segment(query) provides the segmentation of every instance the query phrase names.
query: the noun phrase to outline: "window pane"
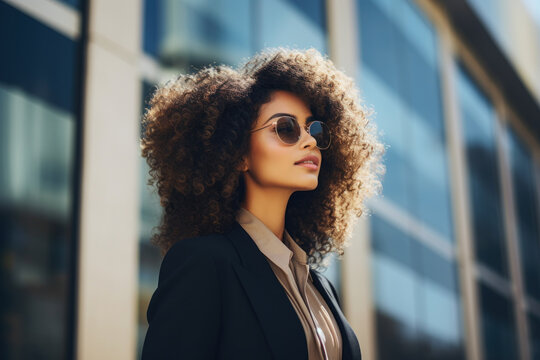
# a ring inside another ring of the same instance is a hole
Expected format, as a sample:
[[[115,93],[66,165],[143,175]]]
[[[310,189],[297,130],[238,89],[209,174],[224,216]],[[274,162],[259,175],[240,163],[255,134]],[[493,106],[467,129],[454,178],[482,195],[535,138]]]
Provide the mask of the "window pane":
[[[504,277],[508,276],[501,196],[499,175],[496,152],[494,131],[495,117],[493,106],[474,82],[463,66],[459,64],[458,68],[457,87],[460,104],[460,108],[465,140],[470,198],[473,216],[473,224],[476,259]]]
[[[0,61],[0,83],[16,88],[30,95],[37,97],[51,105],[73,114],[75,103],[76,85],[74,80],[76,75],[76,66],[75,55],[77,48],[77,43],[8,5],[4,2],[0,2],[0,31],[4,34],[16,33],[18,36],[1,36],[0,41],[3,51]]]
[[[370,219],[374,253],[373,258],[373,278],[377,319],[377,335],[379,359],[464,359],[461,316],[455,263],[447,260],[378,216],[374,215]]]
[[[368,106],[373,106],[376,113],[375,119],[384,136],[383,141],[390,146],[385,155],[386,174],[383,179],[385,197],[408,212],[440,234],[442,238],[452,243],[453,237],[444,127],[441,105],[436,35],[432,25],[412,2],[404,0],[391,1],[375,0],[358,0],[361,51],[360,88]]]
[[[255,31],[260,32],[260,38],[258,42],[258,48],[281,46],[302,47],[300,48],[313,47],[324,53],[326,52],[326,31],[325,10],[324,1],[320,0],[261,0],[258,5],[257,19],[260,24],[260,30],[254,29]]]
[[[80,10],[81,4],[81,0],[55,0],[62,3],[63,3],[72,7],[78,10]]]
[[[509,127],[508,132],[508,139],[512,169],[514,197],[515,203],[520,250],[522,271],[527,293],[538,300],[540,300],[540,233],[539,226],[538,197],[536,186],[536,180],[534,174],[534,166],[532,156],[530,152],[513,131]]]
[[[518,359],[516,332],[514,321],[513,305],[511,301],[496,292],[484,284],[480,283],[479,288],[480,301],[484,347],[484,359],[499,360]]]
[[[212,62],[234,64],[250,54],[253,44],[252,22],[250,0],[225,1],[221,0],[144,0],[144,19],[143,50],[149,55],[156,57],[158,61],[167,66],[172,66],[184,69],[188,69],[190,65],[200,67]]]
[[[70,310],[72,306],[71,271],[72,267],[73,211],[73,195],[74,145],[76,125],[74,111],[77,92],[74,70],[77,62],[77,44],[3,2],[0,2],[0,33],[17,35],[0,37],[0,47],[3,51],[0,61],[0,167],[0,320],[0,359],[60,359],[69,358],[67,353],[72,341]]]
[[[530,356],[531,360],[540,360],[540,317],[530,314],[528,317],[529,332],[530,352]]]

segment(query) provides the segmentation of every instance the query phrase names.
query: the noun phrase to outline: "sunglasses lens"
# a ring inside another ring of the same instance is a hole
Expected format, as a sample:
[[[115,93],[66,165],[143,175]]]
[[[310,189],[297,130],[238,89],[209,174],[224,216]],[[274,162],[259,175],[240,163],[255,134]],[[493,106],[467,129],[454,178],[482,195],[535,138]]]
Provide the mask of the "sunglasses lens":
[[[297,142],[300,136],[300,129],[298,124],[296,120],[290,117],[281,117],[277,122],[276,126],[276,130],[278,135],[282,141],[288,144],[293,144]]]
[[[295,144],[300,138],[300,127],[296,119],[286,116],[285,116],[278,119],[276,126],[276,130],[279,137],[284,143],[291,144]],[[309,133],[315,138],[319,149],[327,149],[330,144],[330,134],[328,126],[320,121],[313,121],[309,127]]]
[[[330,133],[327,125],[320,121],[315,121],[310,124],[309,131],[311,136],[315,138],[317,143],[317,147],[321,149],[325,149],[329,147],[330,143]]]

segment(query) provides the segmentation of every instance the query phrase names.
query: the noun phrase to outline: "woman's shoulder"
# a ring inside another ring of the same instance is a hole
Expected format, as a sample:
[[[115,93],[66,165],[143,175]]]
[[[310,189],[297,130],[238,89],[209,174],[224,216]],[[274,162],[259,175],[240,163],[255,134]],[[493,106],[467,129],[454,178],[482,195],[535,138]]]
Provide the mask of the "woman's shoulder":
[[[192,237],[179,240],[169,248],[164,257],[161,264],[159,277],[160,282],[179,267],[181,267],[186,261],[190,261],[219,263],[223,260],[231,259],[237,255],[232,245],[227,237],[222,234],[215,233]]]
[[[171,246],[165,255],[164,260],[170,257],[176,257],[186,253],[187,252],[196,252],[211,253],[213,256],[221,253],[232,247],[227,237],[223,234],[213,233],[209,234],[196,236],[179,240]]]

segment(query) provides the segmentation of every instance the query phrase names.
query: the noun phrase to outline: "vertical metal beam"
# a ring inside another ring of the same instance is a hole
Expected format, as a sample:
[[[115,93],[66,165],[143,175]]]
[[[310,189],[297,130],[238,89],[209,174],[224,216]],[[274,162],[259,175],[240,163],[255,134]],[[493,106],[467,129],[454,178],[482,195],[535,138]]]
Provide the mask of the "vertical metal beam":
[[[371,249],[369,239],[369,221],[362,216],[354,230],[350,245],[345,251],[342,263],[343,305],[345,313],[358,338],[362,352],[362,358],[366,360],[375,360],[377,356],[375,321],[375,309],[373,303],[373,292],[370,261],[371,255]],[[337,67],[358,82],[359,77],[360,53],[358,36],[360,32],[356,6],[356,0],[345,0],[337,1],[327,0],[329,41],[330,55]]]
[[[90,0],[88,25],[87,70],[85,79],[82,139],[82,170],[78,282],[79,286],[77,309],[78,313],[77,358],[82,360],[91,359],[135,359],[136,353],[138,255],[139,173],[139,120],[140,84],[137,63],[140,56],[141,10],[141,1],[123,0],[116,1]]]
[[[350,245],[345,251],[342,270],[342,280],[344,292],[343,296],[344,310],[350,323],[356,333],[361,347],[362,359],[367,360],[373,360],[377,359],[377,345],[373,280],[371,268],[372,254],[370,243],[370,232],[369,221],[366,217],[362,217],[356,225],[353,234]]]
[[[508,257],[511,281],[512,281],[512,290],[514,310],[517,332],[517,343],[521,360],[530,360],[528,329],[526,315],[526,305],[524,295],[523,279],[520,266],[521,262],[519,247],[519,240],[517,220],[517,212],[515,206],[511,162],[509,158],[509,145],[507,136],[505,136],[505,129],[507,125],[507,115],[503,104],[499,103],[496,107],[499,118],[496,122],[496,127],[495,131],[498,156],[499,175],[501,179],[504,211],[506,245],[508,250]]]
[[[458,272],[460,281],[461,301],[463,312],[464,335],[466,358],[470,360],[482,360],[484,356],[483,351],[483,337],[480,320],[475,264],[475,255],[472,216],[469,201],[470,197],[467,178],[467,166],[461,116],[456,82],[457,76],[454,60],[459,40],[448,17],[436,4],[434,0],[415,0],[432,19],[437,28],[439,36],[439,58],[441,73],[442,94],[449,161],[450,168],[453,214],[456,232],[456,248]]]
[[[479,321],[479,309],[474,264],[474,247],[472,229],[472,216],[469,205],[469,191],[468,187],[465,149],[459,103],[457,95],[456,77],[457,79],[456,69],[453,59],[454,50],[452,44],[451,34],[447,25],[443,22],[438,25],[440,37],[439,53],[441,72],[441,78],[446,131],[448,142],[448,150],[450,162],[451,185],[453,197],[453,216],[455,220],[456,232],[457,260],[465,330],[465,340],[467,359],[474,360],[483,360],[481,327]]]
[[[373,360],[377,359],[376,352],[375,322],[373,300],[372,276],[370,263],[371,253],[369,238],[369,221],[363,216],[356,225],[350,244],[345,250],[341,270],[343,289],[343,305],[345,313],[358,338],[364,360]],[[360,53],[358,36],[360,31],[357,17],[356,0],[343,0],[339,1],[327,0],[326,4],[327,10],[329,50],[330,56],[337,68],[345,72],[349,76],[358,81],[359,77]]]

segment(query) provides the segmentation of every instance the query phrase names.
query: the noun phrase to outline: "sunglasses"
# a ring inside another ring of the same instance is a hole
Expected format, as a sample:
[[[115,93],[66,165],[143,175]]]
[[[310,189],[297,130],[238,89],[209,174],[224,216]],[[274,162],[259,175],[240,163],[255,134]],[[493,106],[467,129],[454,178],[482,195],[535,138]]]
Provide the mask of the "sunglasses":
[[[294,117],[288,116],[282,116],[270,124],[254,130],[249,131],[252,133],[266,128],[275,124],[275,131],[279,139],[284,143],[290,145],[297,143],[301,136],[301,130],[300,125]],[[316,141],[317,147],[322,150],[328,149],[331,142],[330,130],[326,124],[317,120],[309,123],[306,130]]]

